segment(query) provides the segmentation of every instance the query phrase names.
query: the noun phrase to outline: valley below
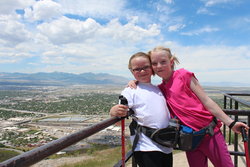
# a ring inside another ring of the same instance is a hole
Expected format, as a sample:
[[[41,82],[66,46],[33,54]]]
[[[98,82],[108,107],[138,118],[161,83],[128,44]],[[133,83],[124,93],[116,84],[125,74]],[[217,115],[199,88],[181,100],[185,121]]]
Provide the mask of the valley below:
[[[20,153],[21,152],[30,150],[65,136],[72,134],[109,118],[109,109],[114,105],[118,103],[118,97],[125,86],[105,85],[87,85],[61,86],[24,86],[12,89],[9,86],[5,88],[2,86],[0,90],[0,149],[13,149]],[[79,150],[83,150],[97,144],[102,145],[107,145],[110,147],[121,146],[121,131],[120,126],[113,125],[71,146],[60,151],[56,154],[64,154]],[[250,92],[250,88],[246,87],[204,87],[205,90],[212,99],[222,107],[223,107],[223,92]],[[126,138],[129,143],[129,131],[128,126],[130,122],[130,119],[126,119]],[[245,101],[250,101],[249,97],[243,97]]]

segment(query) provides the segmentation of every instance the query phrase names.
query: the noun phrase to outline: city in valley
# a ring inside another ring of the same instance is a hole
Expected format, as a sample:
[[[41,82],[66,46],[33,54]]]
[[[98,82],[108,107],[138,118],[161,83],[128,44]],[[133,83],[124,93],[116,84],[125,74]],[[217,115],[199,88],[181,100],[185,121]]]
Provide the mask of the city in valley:
[[[45,144],[51,141],[73,133],[95,124],[109,118],[109,110],[113,105],[118,103],[118,98],[120,93],[124,86],[100,85],[75,85],[77,86],[61,87],[52,86],[42,87],[37,87],[33,86],[29,87],[15,87],[15,89],[4,89],[0,90],[0,146],[20,150],[26,151]],[[91,143],[106,144],[113,146],[120,145],[120,126],[113,125],[86,139],[85,139],[72,146],[60,151],[63,152],[72,151],[89,147]]]
[[[0,86],[0,149],[9,150],[14,150],[18,152],[27,151],[73,133],[100,122],[109,118],[109,111],[112,106],[118,103],[118,97],[125,86],[103,85],[75,85],[73,86],[10,86]],[[58,152],[58,154],[62,154],[73,151],[89,148],[93,144],[99,144],[108,145],[111,147],[121,145],[121,131],[120,126],[113,125],[73,145]],[[222,107],[223,103],[223,96],[222,92],[226,91],[234,91],[249,92],[250,88],[237,88],[207,87],[204,89],[212,99]],[[126,137],[129,138],[129,131],[127,125],[126,130]],[[130,119],[126,119],[126,125],[130,124]],[[246,100],[250,101],[248,97]]]

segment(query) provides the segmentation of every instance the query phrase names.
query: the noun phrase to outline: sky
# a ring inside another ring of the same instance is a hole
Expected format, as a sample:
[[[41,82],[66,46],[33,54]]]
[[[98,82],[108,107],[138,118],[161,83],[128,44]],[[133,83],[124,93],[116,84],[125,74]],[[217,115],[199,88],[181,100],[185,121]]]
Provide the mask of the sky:
[[[77,74],[89,72],[98,73],[107,73],[132,78],[131,74],[127,67],[130,56],[137,52],[147,52],[157,46],[163,46],[171,49],[172,53],[176,55],[181,63],[175,69],[184,68],[193,72],[200,82],[238,82],[250,85],[250,4],[250,0],[53,0],[0,0],[0,72],[16,72],[25,73],[48,72],[64,72]],[[161,81],[156,76],[154,80]]]

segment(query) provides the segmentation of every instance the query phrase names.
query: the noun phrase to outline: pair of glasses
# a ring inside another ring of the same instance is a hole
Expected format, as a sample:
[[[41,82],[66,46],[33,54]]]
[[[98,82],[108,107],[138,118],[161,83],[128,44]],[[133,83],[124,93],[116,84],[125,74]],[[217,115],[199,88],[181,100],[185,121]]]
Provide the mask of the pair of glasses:
[[[144,66],[144,67],[132,69],[133,72],[141,72],[143,69],[145,71],[151,68],[151,66]]]

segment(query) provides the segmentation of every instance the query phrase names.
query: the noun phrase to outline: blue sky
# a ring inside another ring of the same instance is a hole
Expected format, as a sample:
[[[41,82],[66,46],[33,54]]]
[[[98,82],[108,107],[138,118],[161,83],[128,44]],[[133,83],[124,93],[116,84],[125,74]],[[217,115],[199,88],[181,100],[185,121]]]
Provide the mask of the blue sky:
[[[102,0],[42,0],[0,0],[0,72],[22,72],[26,73],[45,72],[57,72],[81,73],[89,72],[98,73],[108,73],[131,78],[131,74],[127,68],[128,59],[133,54],[140,51],[146,52],[158,45],[169,47],[179,59],[181,64],[177,68],[185,68],[195,73],[200,82],[237,82],[250,84],[250,13],[249,9],[250,1],[246,0]]]

